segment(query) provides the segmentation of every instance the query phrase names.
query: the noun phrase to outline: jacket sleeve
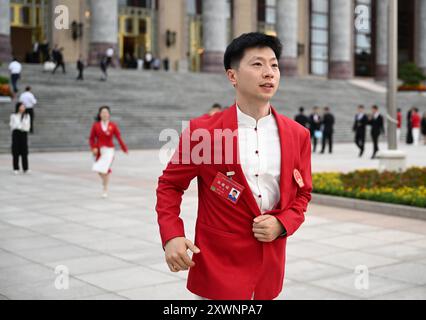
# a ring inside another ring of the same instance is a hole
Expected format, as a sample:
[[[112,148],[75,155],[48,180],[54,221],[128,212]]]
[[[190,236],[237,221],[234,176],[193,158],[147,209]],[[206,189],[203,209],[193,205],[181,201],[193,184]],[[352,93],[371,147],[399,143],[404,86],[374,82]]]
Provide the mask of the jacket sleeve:
[[[301,144],[300,158],[301,163],[300,170],[304,183],[303,187],[298,189],[296,196],[292,204],[288,209],[279,212],[275,215],[284,227],[287,232],[287,236],[290,236],[294,234],[305,220],[305,213],[307,210],[308,204],[311,199],[312,186],[311,163],[311,142],[309,132],[306,133]]]
[[[123,152],[128,152],[128,149],[121,136],[121,133],[117,125],[114,125],[114,133],[118,141]]]
[[[89,144],[91,148],[91,149],[98,148],[98,144],[96,134],[96,124],[93,124],[90,135],[89,140]]]
[[[183,194],[188,188],[192,180],[199,175],[199,165],[194,164],[191,158],[191,151],[193,146],[190,139],[193,126],[191,121],[189,126],[181,135],[178,147],[172,157],[163,173],[158,180],[158,186],[156,191],[157,199],[156,208],[157,216],[163,248],[169,240],[178,237],[185,237],[184,226],[183,220],[179,217],[181,212],[180,209]]]

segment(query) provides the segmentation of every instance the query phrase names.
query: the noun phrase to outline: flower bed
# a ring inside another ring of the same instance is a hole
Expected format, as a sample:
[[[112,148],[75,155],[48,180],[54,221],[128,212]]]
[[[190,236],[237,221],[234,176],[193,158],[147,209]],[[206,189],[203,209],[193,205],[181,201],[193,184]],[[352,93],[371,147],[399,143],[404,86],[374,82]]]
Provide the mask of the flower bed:
[[[403,85],[399,86],[398,91],[413,91],[426,92],[426,85],[421,84],[419,85]]]
[[[426,208],[426,168],[413,167],[402,173],[390,172],[386,172],[380,173],[376,170],[360,170],[346,174],[336,173],[319,173],[313,174],[313,183],[314,193],[330,195],[359,199],[398,204]]]
[[[7,84],[0,84],[0,97],[4,96],[5,97],[12,97],[13,95],[9,85]]]
[[[1,76],[0,77],[0,97],[12,97],[13,95],[9,85],[9,79],[5,77]]]

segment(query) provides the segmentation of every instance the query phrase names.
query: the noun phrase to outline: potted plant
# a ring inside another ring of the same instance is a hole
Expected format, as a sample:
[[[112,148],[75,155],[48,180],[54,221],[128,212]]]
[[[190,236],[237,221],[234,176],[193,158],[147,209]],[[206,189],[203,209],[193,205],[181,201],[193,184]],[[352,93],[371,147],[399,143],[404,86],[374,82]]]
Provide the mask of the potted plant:
[[[10,88],[9,83],[9,79],[5,77],[1,76],[0,77],[0,102],[10,102],[12,97],[13,97],[13,94]]]
[[[400,66],[399,71],[399,77],[404,83],[397,89],[400,91],[422,91],[422,92],[426,91],[426,86],[423,82],[426,78],[421,69],[417,67],[416,63],[409,62],[411,63],[406,63]]]

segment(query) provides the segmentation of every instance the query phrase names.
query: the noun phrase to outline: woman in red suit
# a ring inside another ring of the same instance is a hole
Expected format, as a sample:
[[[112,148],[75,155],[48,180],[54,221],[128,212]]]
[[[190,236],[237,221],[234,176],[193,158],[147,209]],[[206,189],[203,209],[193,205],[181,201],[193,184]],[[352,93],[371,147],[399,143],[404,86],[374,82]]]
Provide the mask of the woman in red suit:
[[[96,120],[92,127],[89,142],[94,156],[96,160],[92,168],[92,170],[98,173],[102,180],[103,188],[102,198],[108,198],[108,191],[109,177],[111,173],[111,168],[115,152],[113,138],[116,137],[121,147],[122,151],[128,154],[128,149],[122,138],[118,127],[115,123],[110,121],[111,113],[109,106],[102,106],[99,110]]]

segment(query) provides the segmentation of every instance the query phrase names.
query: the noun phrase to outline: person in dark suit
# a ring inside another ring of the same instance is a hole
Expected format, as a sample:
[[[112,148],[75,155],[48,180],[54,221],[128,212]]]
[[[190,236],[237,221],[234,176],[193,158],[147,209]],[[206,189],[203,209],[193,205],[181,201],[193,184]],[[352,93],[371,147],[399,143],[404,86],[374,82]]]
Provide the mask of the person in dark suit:
[[[332,153],[333,143],[333,136],[334,130],[335,118],[331,112],[329,107],[325,107],[324,109],[324,113],[322,121],[323,130],[322,139],[322,149],[321,153],[323,154],[325,151],[326,145],[328,142],[329,147],[329,151],[330,155]]]
[[[385,133],[384,126],[384,120],[382,115],[380,114],[378,106],[374,105],[372,108],[372,114],[369,119],[369,125],[371,125],[371,134],[373,142],[374,147],[373,150],[373,154],[371,158],[371,159],[375,159],[376,155],[379,150],[379,146],[378,144],[380,135]]]
[[[355,143],[359,149],[360,150],[359,157],[362,157],[364,150],[365,145],[366,127],[368,123],[368,117],[365,113],[365,109],[363,105],[358,106],[358,112],[355,118],[353,126],[353,130],[355,133]]]
[[[426,145],[426,112],[424,112],[421,122],[421,132],[424,137],[424,145]]]
[[[56,50],[54,54],[54,58],[56,62],[56,65],[53,71],[52,70],[52,74],[55,74],[56,70],[60,67],[62,67],[63,74],[67,73],[66,72],[66,68],[65,66],[63,52],[64,48],[60,47],[62,48]]]
[[[411,122],[412,117],[412,113],[413,109],[411,108],[407,113],[407,127],[406,144],[407,144],[411,145],[414,142],[412,130],[412,120]]]
[[[76,64],[76,65],[78,72],[78,76],[76,80],[84,80],[83,71],[84,73],[85,64],[82,55],[80,55],[78,60]]]
[[[304,113],[304,107],[300,107],[299,110],[299,114],[295,116],[295,121],[302,125],[303,126],[307,128],[308,128],[309,123],[309,119]]]
[[[321,117],[319,113],[319,107],[315,106],[312,113],[309,118],[309,127],[311,135],[311,139],[313,139],[313,152],[316,152],[316,150],[318,139],[321,135]]]

